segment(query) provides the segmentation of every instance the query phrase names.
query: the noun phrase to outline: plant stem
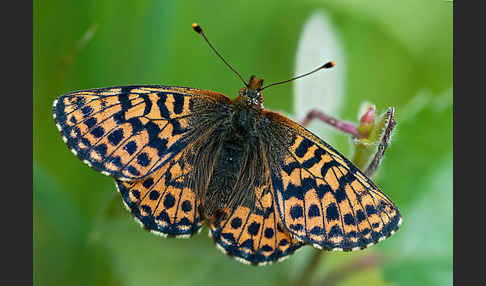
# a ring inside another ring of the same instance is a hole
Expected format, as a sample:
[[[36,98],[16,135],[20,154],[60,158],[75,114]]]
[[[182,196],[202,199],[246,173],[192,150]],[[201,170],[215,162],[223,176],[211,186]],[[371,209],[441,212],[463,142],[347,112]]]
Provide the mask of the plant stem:
[[[357,273],[376,266],[382,263],[382,259],[380,255],[376,254],[368,254],[342,266],[335,269],[331,272],[323,279],[317,282],[315,285],[326,286],[330,286],[335,285],[342,280]]]
[[[387,112],[386,116],[388,119],[384,133],[381,139],[380,145],[378,147],[377,151],[374,156],[368,167],[365,171],[366,176],[370,177],[374,174],[381,162],[383,158],[385,152],[389,144],[391,137],[391,135],[395,127],[396,123],[394,119],[394,108],[390,107]]]
[[[315,250],[310,259],[308,263],[301,274],[299,279],[296,281],[295,285],[298,286],[305,286],[310,285],[312,277],[314,276],[314,273],[321,261],[325,253],[324,251],[316,250]]]
[[[310,123],[310,121],[316,118],[328,124],[345,133],[352,135],[354,137],[358,137],[359,135],[357,127],[352,123],[340,120],[336,118],[330,116],[318,110],[314,109],[307,113],[306,117],[301,121],[301,125],[305,127]]]

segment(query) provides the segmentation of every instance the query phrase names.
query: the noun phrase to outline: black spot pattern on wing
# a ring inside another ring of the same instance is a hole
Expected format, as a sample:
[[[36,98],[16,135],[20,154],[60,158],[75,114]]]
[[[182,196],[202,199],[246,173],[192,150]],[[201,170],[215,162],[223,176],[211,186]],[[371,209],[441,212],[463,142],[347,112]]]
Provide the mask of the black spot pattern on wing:
[[[273,120],[272,127],[278,130],[273,146],[279,146],[282,154],[286,154],[279,160],[273,160],[270,165],[272,169],[272,182],[275,194],[276,208],[283,225],[297,238],[316,247],[331,250],[355,250],[364,248],[381,240],[393,234],[401,223],[401,217],[398,209],[388,197],[382,192],[359,170],[348,160],[330,146],[308,131],[287,119],[282,119],[273,113],[268,117]]]
[[[125,204],[135,218],[147,229],[157,234],[173,237],[189,237],[198,231],[202,225],[204,220],[200,215],[200,203],[195,192],[191,187],[186,177],[193,170],[193,166],[183,159],[182,155],[180,152],[178,155],[151,174],[142,180],[133,182],[126,182],[117,180],[117,186]]]
[[[120,179],[136,180],[152,173],[186,147],[188,142],[184,139],[191,130],[190,119],[205,110],[194,110],[192,101],[203,96],[207,96],[208,92],[202,90],[178,87],[156,86],[125,86],[87,90],[69,93],[58,98],[55,102],[53,111],[57,126],[70,149],[83,161],[97,170]],[[229,100],[226,96],[216,93],[210,93],[215,99],[224,102]]]
[[[210,227],[213,238],[220,249],[225,253],[245,263],[255,265],[261,265],[274,262],[283,259],[293,253],[303,245],[292,237],[284,227],[282,227],[277,214],[274,208],[273,198],[271,190],[267,187],[263,192],[261,197],[253,208],[240,205],[231,210],[227,209],[221,214],[210,221]]]

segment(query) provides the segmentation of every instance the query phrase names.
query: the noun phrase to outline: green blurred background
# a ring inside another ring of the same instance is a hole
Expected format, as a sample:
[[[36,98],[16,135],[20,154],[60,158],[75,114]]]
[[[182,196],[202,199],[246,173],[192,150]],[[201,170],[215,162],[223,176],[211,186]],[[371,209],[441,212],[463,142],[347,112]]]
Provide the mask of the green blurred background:
[[[364,256],[380,255],[382,263],[363,271],[345,275],[337,285],[452,285],[452,167],[453,95],[452,2],[439,0],[373,1],[284,1],[280,0],[212,1],[139,1],[91,0],[80,1],[38,0],[34,2],[34,74],[33,203],[34,285],[284,285],[296,279],[316,250],[307,246],[283,262],[258,268],[241,264],[218,251],[207,236],[207,230],[189,240],[163,239],[141,229],[124,209],[112,179],[95,172],[77,159],[62,142],[51,115],[52,102],[59,95],[74,90],[127,84],[160,84],[185,86],[216,90],[234,97],[242,84],[227,70],[190,26],[193,21],[200,23],[215,46],[245,78],[252,74],[263,76],[267,83],[286,79],[294,75],[298,42],[306,22],[313,13],[324,12],[340,39],[339,49],[345,56],[345,90],[340,118],[355,122],[362,101],[373,102],[381,113],[390,105],[396,108],[396,133],[375,181],[401,209],[404,219],[402,227],[394,236],[371,248],[355,253],[326,253],[314,276],[317,281]],[[265,108],[293,113],[293,83],[266,90]],[[344,134],[327,140],[349,157],[352,152],[350,141]],[[318,60],[309,70],[323,63]]]

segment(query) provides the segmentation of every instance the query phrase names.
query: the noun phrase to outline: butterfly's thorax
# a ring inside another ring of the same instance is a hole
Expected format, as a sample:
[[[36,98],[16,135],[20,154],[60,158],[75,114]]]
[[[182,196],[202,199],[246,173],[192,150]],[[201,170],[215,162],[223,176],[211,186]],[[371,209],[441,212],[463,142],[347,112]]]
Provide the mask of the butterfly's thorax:
[[[259,119],[260,121],[261,113],[260,108],[248,108],[245,104],[237,103],[234,105],[234,109],[231,115],[231,127],[233,131],[237,131],[236,135],[240,134],[244,135],[249,134],[254,134],[257,130],[256,124]]]

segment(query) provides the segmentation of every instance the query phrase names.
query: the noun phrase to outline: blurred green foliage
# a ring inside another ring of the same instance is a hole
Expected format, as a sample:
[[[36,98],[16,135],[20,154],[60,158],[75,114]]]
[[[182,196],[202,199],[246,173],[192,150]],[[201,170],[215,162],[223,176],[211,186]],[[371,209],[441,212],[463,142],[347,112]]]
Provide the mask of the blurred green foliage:
[[[66,147],[59,135],[51,115],[52,101],[62,93],[88,88],[133,84],[160,84],[186,86],[216,90],[234,97],[242,84],[223,65],[189,26],[195,21],[200,23],[215,46],[236,69],[246,77],[254,73],[272,83],[293,76],[298,38],[306,20],[314,11],[325,11],[339,34],[347,60],[345,106],[341,115],[344,120],[356,121],[359,107],[364,100],[374,103],[380,113],[390,106],[396,107],[396,132],[375,181],[399,206],[404,218],[403,226],[396,234],[378,245],[357,253],[328,253],[319,268],[316,278],[323,277],[334,268],[369,253],[380,253],[386,260],[381,265],[340,280],[340,285],[452,285],[452,280],[452,28],[452,2],[438,0],[376,1],[285,1],[279,0],[257,1],[139,1],[91,0],[80,1],[38,0],[34,3],[34,135],[33,141],[34,213],[34,285],[280,285],[296,278],[314,250],[307,246],[284,262],[257,268],[241,264],[219,252],[204,232],[188,240],[163,239],[140,229],[123,207],[112,179],[99,174],[80,162]],[[266,108],[292,113],[292,83],[269,89],[266,93]],[[339,135],[334,145],[348,157],[352,151],[347,136]]]

